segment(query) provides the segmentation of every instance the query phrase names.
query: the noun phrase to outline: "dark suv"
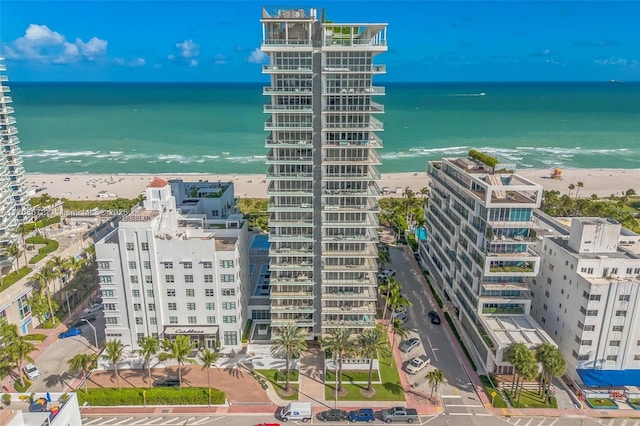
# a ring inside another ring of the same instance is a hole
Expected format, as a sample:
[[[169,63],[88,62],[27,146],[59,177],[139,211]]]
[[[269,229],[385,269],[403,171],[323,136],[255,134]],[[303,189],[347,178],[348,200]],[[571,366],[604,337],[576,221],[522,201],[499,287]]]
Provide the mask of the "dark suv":
[[[165,377],[154,381],[153,386],[156,387],[173,387],[178,386],[180,385],[180,381],[178,377],[174,377],[170,376],[171,377]]]

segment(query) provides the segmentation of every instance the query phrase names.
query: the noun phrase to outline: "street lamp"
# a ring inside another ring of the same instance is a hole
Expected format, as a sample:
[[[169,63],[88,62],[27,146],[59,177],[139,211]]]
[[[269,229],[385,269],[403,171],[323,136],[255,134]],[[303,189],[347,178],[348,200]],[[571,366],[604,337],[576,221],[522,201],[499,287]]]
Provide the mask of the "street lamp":
[[[87,319],[81,318],[81,321],[86,322],[92,329],[93,330],[95,343],[96,351],[98,350],[98,346],[97,333],[96,329]]]
[[[66,303],[67,301],[68,314],[71,315],[71,311],[69,299],[69,295],[70,291],[68,291],[64,294],[66,294]],[[77,290],[78,289],[73,289],[73,292],[76,292]],[[75,303],[74,304],[75,306]]]

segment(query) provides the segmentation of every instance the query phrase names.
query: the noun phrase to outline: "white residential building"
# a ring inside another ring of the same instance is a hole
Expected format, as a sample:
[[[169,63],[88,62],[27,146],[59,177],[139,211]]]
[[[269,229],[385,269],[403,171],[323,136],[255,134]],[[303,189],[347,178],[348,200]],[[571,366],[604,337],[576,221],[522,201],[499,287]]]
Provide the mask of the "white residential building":
[[[538,276],[530,280],[533,294],[532,314],[555,341],[567,362],[569,376],[587,385],[613,386],[636,385],[640,384],[640,247],[638,235],[624,228],[614,220],[598,218],[574,218],[564,235],[545,236],[540,245],[541,266]],[[541,228],[555,228],[562,225],[547,216],[540,216]]]
[[[233,183],[165,181],[156,177],[146,189],[146,198],[143,205],[121,220],[118,228],[96,244],[96,256],[106,324],[106,339],[118,339],[136,349],[140,339],[150,335],[171,339],[178,335],[189,335],[199,348],[215,348],[219,339],[223,348],[240,348],[249,295],[247,233],[246,223],[235,208]]]
[[[511,373],[513,368],[503,355],[505,351],[512,343],[524,343],[533,348],[542,343],[553,341],[540,328],[530,315],[531,300],[526,278],[537,275],[540,259],[531,247],[537,242],[532,229],[535,225],[531,219],[533,210],[541,205],[542,186],[515,174],[515,165],[499,164],[494,168],[470,158],[445,158],[441,161],[433,161],[428,164],[431,192],[425,213],[429,234],[426,243],[421,243],[420,255],[435,284],[453,304],[464,330],[463,334],[470,351],[486,371],[501,374]]]
[[[0,156],[0,271],[5,267],[12,266],[16,259],[8,256],[5,251],[7,247],[19,242],[19,237],[16,233],[16,229],[19,225],[32,219],[32,214],[29,204],[29,197],[19,143],[18,132],[15,119],[13,116],[14,110],[11,104],[13,100],[9,95],[11,91],[7,84],[8,78],[4,73],[7,69],[3,63],[4,59],[0,57],[0,147],[1,151]]]
[[[378,151],[383,145],[378,133],[384,130],[382,122],[374,117],[384,112],[384,107],[374,100],[385,93],[384,88],[373,86],[373,77],[386,72],[385,66],[374,64],[375,56],[386,51],[386,23],[330,23],[324,19],[324,12],[313,9],[262,9],[262,51],[269,56],[269,64],[263,66],[263,73],[269,75],[270,83],[262,92],[270,98],[263,111],[271,117],[265,122],[265,130],[270,133],[266,140],[270,239],[270,276],[271,324],[277,327],[294,321],[308,330],[310,338],[321,336],[333,328],[344,327],[351,329],[354,334],[375,326],[376,309],[378,220],[380,191],[377,182],[381,178],[376,168],[381,162]]]

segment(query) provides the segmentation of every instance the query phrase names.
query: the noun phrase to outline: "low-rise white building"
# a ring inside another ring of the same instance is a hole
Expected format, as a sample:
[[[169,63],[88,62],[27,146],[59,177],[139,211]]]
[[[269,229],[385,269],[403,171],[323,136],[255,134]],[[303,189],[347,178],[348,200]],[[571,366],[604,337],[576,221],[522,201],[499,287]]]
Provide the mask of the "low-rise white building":
[[[104,306],[107,339],[117,339],[137,350],[139,340],[150,335],[171,339],[178,335],[189,335],[197,346],[215,349],[219,342],[223,348],[236,348],[240,346],[250,290],[248,275],[247,226],[241,215],[235,210],[233,183],[187,182],[177,180],[168,182],[156,177],[146,189],[146,198],[141,206],[120,221],[119,227],[96,244],[96,251],[99,279]]]
[[[571,378],[588,386],[622,386],[640,383],[640,247],[638,235],[624,228],[615,220],[598,218],[574,218],[567,232],[543,237],[540,244],[541,267],[538,276],[531,279],[532,299],[531,314],[556,342],[567,363],[568,369],[567,373]],[[546,216],[540,216],[542,228],[551,231],[561,223]]]

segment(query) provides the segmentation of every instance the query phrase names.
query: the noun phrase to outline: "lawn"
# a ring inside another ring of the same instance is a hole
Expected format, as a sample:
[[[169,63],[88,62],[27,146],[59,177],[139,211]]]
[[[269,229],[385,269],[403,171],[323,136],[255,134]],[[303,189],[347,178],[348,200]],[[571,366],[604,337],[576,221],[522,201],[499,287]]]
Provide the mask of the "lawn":
[[[88,392],[81,391],[77,392],[78,400],[81,406],[86,402],[89,406],[114,406],[145,405],[145,398],[147,405],[208,405],[208,388],[193,388],[185,387],[181,389],[175,388],[151,388],[147,389],[133,388],[124,388],[120,390],[116,388],[103,388],[89,389]],[[226,397],[225,393],[212,387],[211,392],[211,403],[216,405],[219,404],[224,404]]]
[[[502,395],[498,389],[494,388],[488,376],[483,375],[479,376],[485,390],[489,398],[493,400],[493,407],[498,408],[507,408],[508,404],[506,402],[503,398]],[[495,391],[495,396],[492,395]]]
[[[607,398],[587,398],[588,403],[594,408],[618,408],[617,404],[613,401]]]
[[[3,276],[3,282],[0,288],[0,292],[1,292],[8,288],[15,283],[25,276],[29,274],[32,270],[30,267],[26,267],[22,266],[19,270],[15,271]]]
[[[46,257],[48,254],[53,252],[58,249],[59,245],[57,241],[49,239],[39,236],[35,236],[26,239],[26,242],[30,244],[36,244],[40,245],[44,244],[45,246],[38,249],[39,254],[35,256],[29,260],[29,264],[35,264]]]
[[[43,342],[46,338],[47,336],[43,334],[37,334],[33,333],[35,334],[28,334],[24,336],[25,340],[32,341],[36,341]]]
[[[555,397],[551,397],[549,403],[547,403],[544,396],[540,396],[537,391],[523,390],[521,393],[519,401],[512,398],[509,391],[505,391],[511,400],[511,403],[514,408],[557,408],[557,402]]]
[[[339,400],[346,401],[365,401],[369,400],[376,401],[405,401],[404,395],[404,391],[401,384],[397,367],[390,350],[386,353],[380,354],[379,360],[380,368],[380,374],[382,378],[382,384],[372,384],[375,394],[371,397],[364,397],[360,391],[366,389],[367,384],[343,384],[343,388],[347,391],[347,395],[338,397]],[[325,385],[325,397],[328,401],[332,401],[335,397],[333,391],[335,387],[332,383]],[[386,333],[385,332],[384,337],[385,342],[389,344]]]
[[[285,381],[285,372],[281,370],[269,369],[254,370],[266,378],[273,386],[279,396],[285,400],[297,400],[299,395],[298,386],[295,382],[299,381],[299,374],[298,370],[290,370],[290,387],[294,389],[294,393],[290,395],[283,393]]]
[[[342,378],[343,382],[363,382],[368,383],[369,378],[369,374],[368,370],[349,371],[345,370],[342,371]],[[336,382],[336,374],[334,370],[330,370],[326,372],[326,382]],[[378,372],[374,369],[372,378],[374,382],[379,381],[379,376]]]
[[[22,393],[26,392],[32,385],[32,384],[29,380],[25,378],[24,380],[24,384],[19,380],[15,381],[14,385],[13,386],[16,391]]]

